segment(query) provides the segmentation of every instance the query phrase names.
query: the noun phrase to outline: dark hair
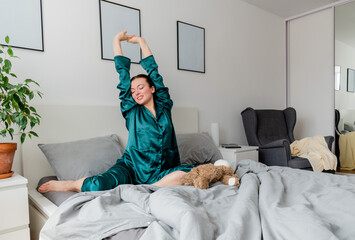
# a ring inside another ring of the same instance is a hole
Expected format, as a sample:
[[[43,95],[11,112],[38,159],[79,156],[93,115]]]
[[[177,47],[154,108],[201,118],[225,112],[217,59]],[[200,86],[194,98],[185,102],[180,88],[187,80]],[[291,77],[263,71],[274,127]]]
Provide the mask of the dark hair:
[[[144,74],[139,74],[131,78],[131,82],[137,78],[142,78],[146,79],[147,83],[148,83],[150,88],[154,86],[154,84],[150,77],[148,75]]]

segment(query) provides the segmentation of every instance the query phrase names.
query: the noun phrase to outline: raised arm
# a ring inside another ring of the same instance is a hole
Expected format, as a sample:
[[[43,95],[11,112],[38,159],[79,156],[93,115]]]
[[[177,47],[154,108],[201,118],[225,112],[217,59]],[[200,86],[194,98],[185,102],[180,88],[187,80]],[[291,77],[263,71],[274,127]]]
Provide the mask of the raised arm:
[[[150,49],[144,38],[132,35],[127,41],[130,43],[139,44],[143,54],[143,58],[140,63],[154,83],[156,91],[155,94],[155,100],[162,105],[171,109],[173,104],[172,100],[170,98],[169,92],[168,88],[164,85],[162,76],[159,74],[158,69],[158,65],[157,65]]]
[[[119,98],[121,101],[121,110],[124,117],[126,118],[127,114],[136,104],[136,103],[132,97],[130,89],[131,84],[130,79],[130,72],[129,74],[131,62],[129,58],[123,56],[123,53],[121,47],[121,41],[127,41],[130,36],[126,35],[126,31],[124,31],[119,33],[114,37],[113,42],[113,51],[115,56],[114,59],[116,69],[119,74],[119,79],[120,81],[117,87],[120,91]]]
[[[126,35],[127,31],[122,31],[115,36],[113,40],[113,48],[114,56],[120,55],[118,56],[123,56],[123,53],[121,47],[121,41],[126,41],[133,36]]]

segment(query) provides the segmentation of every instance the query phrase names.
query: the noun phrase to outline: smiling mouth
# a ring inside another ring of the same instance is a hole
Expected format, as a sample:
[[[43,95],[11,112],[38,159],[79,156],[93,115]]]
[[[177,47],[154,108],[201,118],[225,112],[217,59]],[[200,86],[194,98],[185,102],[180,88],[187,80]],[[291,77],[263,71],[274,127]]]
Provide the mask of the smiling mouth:
[[[143,97],[144,96],[141,96],[137,97],[137,100],[141,100]]]

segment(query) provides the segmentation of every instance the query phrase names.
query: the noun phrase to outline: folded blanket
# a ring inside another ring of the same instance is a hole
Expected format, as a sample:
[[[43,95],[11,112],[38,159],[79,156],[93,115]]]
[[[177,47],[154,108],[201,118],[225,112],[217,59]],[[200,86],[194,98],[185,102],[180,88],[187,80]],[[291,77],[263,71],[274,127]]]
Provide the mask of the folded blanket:
[[[290,145],[291,149],[291,155],[300,157],[308,159],[314,171],[332,170],[336,170],[337,166],[337,159],[335,155],[329,150],[326,142],[323,136],[313,136],[315,137],[310,137],[295,141]]]
[[[339,140],[339,145],[340,157],[339,155],[340,161],[340,165],[341,169],[346,170],[351,170],[355,169],[355,132],[351,132],[343,135],[340,135]]]

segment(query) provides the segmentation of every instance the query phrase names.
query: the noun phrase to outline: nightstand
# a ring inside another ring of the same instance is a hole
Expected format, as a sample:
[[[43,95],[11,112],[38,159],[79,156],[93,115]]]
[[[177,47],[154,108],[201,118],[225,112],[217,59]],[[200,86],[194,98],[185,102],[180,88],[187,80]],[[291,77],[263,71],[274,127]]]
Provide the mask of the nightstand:
[[[28,198],[27,179],[15,173],[12,177],[4,179],[0,179],[0,215],[1,213],[0,222],[0,240],[30,240],[29,229],[29,215]]]
[[[248,159],[253,160],[258,162],[258,147],[256,146],[242,146],[239,148],[221,148],[223,147],[218,148],[220,151],[222,155],[224,160],[226,160],[230,162],[233,169],[236,169],[238,162],[244,159]]]

